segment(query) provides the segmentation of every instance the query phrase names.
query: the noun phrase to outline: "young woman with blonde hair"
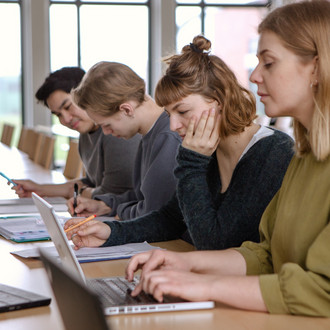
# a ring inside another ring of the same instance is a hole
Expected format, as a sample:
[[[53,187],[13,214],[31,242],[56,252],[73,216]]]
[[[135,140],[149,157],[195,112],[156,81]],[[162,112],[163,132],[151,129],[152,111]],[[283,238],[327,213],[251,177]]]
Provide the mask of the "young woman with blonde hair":
[[[246,242],[239,248],[220,251],[181,253],[161,252],[141,254],[132,258],[127,269],[127,276],[130,280],[137,269],[142,268],[141,282],[132,294],[137,294],[142,290],[152,294],[160,301],[168,294],[191,300],[213,300],[243,309],[268,312],[275,314],[297,314],[309,316],[330,317],[330,141],[329,137],[330,127],[330,1],[315,1],[300,2],[277,8],[266,17],[259,26],[260,37],[257,55],[259,63],[249,79],[258,85],[258,94],[265,106],[267,116],[293,116],[295,124],[296,154],[290,164],[280,189],[263,214],[260,225],[260,243]]]
[[[183,140],[177,156],[178,166],[174,172],[178,180],[176,193],[170,201],[159,210],[138,218],[123,222],[110,221],[104,223],[93,221],[80,228],[73,240],[77,247],[87,246],[112,245],[144,241],[152,242],[174,239],[182,237],[193,242],[197,249],[222,249],[239,245],[247,239],[259,241],[258,228],[262,213],[280,186],[285,172],[293,154],[293,146],[292,139],[284,133],[265,127],[261,127],[253,122],[256,113],[254,96],[239,84],[234,74],[220,58],[209,53],[211,42],[202,36],[197,36],[190,45],[184,47],[181,54],[170,57],[167,61],[169,65],[167,70],[156,87],[155,98],[158,105],[164,107],[170,118],[170,129],[177,132]]]

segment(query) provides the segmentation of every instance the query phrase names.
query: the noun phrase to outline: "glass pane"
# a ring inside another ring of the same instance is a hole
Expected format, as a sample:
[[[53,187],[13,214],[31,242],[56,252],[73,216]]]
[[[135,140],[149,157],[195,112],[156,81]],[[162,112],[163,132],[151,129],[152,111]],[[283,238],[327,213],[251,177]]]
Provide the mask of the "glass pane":
[[[201,8],[196,6],[190,7],[178,6],[176,9],[176,19],[177,31],[176,42],[177,52],[181,52],[182,47],[190,43],[195,36],[201,33]]]
[[[256,53],[257,49],[258,36],[257,27],[260,22],[267,12],[267,8],[238,7],[234,8],[206,7],[205,28],[205,36],[212,41],[212,52],[222,58],[231,68],[235,73],[242,85],[251,90],[255,90],[256,86],[249,82],[249,77],[252,71],[255,67],[257,63]],[[263,107],[259,102],[257,111],[263,113]]]
[[[202,1],[200,0],[177,0],[176,2],[179,4],[198,4]]]
[[[205,0],[205,4],[217,4],[222,5],[220,4],[235,5],[243,5],[250,4],[267,5],[269,1],[265,0],[226,0],[221,1],[217,0]]]
[[[145,6],[137,6],[97,5],[81,5],[81,59],[82,67],[86,70],[99,61],[112,61],[124,63],[130,67],[147,82],[148,62],[148,8]]]
[[[78,58],[77,51],[78,53],[77,36],[77,10],[75,5],[62,5],[54,4],[50,6],[50,40],[51,70],[52,72],[65,66],[78,66]]]
[[[9,123],[15,125],[14,137],[11,145],[17,145],[22,117],[22,102],[21,79],[21,45],[20,22],[20,8],[18,4],[2,4],[0,6],[0,30],[6,33],[0,33],[0,44],[4,47],[1,47],[0,76],[0,130],[2,130],[3,123]]]
[[[145,3],[148,1],[146,0],[143,1],[139,0],[122,0],[120,1],[113,1],[111,2],[122,3]],[[109,3],[112,1],[106,0],[82,0],[82,2],[86,1],[91,2],[109,2]]]

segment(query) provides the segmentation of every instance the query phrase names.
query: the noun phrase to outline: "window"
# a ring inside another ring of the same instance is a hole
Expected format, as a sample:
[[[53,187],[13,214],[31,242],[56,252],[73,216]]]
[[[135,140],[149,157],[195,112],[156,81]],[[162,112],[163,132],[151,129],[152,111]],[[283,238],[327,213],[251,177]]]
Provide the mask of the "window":
[[[124,63],[129,66],[148,83],[149,77],[149,69],[148,65],[149,55],[149,7],[146,1],[117,1],[116,3],[108,1],[88,1],[74,1],[65,0],[61,1],[50,1],[50,40],[51,72],[66,66],[80,66],[86,71],[98,61],[112,61]],[[58,166],[65,161],[68,148],[67,138],[57,137],[55,151],[55,162]],[[58,118],[52,118],[54,126],[59,123]]]
[[[184,0],[177,0],[176,14],[177,36],[177,52],[181,51],[182,47],[191,42],[195,35],[202,34],[212,42],[212,53],[222,58],[235,73],[237,77],[243,86],[255,92],[256,86],[249,82],[249,77],[257,62],[256,56],[258,37],[257,26],[262,19],[267,13],[268,1],[262,0],[252,2],[243,0],[223,1],[207,0],[203,1],[199,0],[192,1]],[[257,114],[264,114],[264,109],[262,104],[258,101],[257,108]]]
[[[3,122],[13,124],[16,128],[14,132],[14,140],[13,144],[16,144],[19,135],[22,116],[22,100],[21,77],[21,45],[20,22],[20,6],[19,1],[12,1],[12,3],[4,3],[0,1],[0,31],[5,31],[5,33],[0,33],[0,44],[4,47],[1,47],[0,78],[0,123],[2,129]]]
[[[149,69],[148,65],[149,59],[149,1],[126,1],[113,2],[107,1],[98,1],[94,5],[92,1],[51,1],[50,12],[50,34],[51,56],[51,70],[53,71],[64,66],[80,66],[87,71],[93,65],[101,60],[121,62],[129,66],[146,81],[148,86],[149,75]]]

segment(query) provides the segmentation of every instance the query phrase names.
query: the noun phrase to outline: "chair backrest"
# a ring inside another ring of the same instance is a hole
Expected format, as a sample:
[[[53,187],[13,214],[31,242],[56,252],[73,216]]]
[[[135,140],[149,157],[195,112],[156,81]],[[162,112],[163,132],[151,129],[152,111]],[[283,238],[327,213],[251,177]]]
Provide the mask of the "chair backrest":
[[[55,139],[53,136],[49,136],[43,133],[39,133],[37,141],[36,151],[33,157],[33,160],[37,163],[43,167],[47,169],[50,169],[52,163],[54,148],[55,143]]]
[[[73,179],[81,177],[82,172],[83,164],[80,157],[78,147],[78,141],[76,140],[71,140],[69,145],[70,145],[66,161],[65,167],[63,172],[64,176],[68,179]]]
[[[29,158],[33,159],[32,158],[33,153],[34,155],[35,146],[37,142],[37,133],[34,129],[30,128],[22,128],[21,135],[19,143],[20,146],[17,148],[24,152],[28,154]]]
[[[28,154],[29,158],[33,160],[35,158],[35,154],[39,152],[41,144],[40,137],[40,133],[36,131],[33,129],[28,129],[24,143],[24,151]]]
[[[23,147],[24,149],[26,134],[27,136],[27,131],[28,129],[24,126],[22,126],[21,129],[20,135],[17,147],[18,149],[24,152]]]
[[[8,146],[11,146],[12,139],[15,126],[8,124],[4,124],[3,127],[1,138],[1,142]]]

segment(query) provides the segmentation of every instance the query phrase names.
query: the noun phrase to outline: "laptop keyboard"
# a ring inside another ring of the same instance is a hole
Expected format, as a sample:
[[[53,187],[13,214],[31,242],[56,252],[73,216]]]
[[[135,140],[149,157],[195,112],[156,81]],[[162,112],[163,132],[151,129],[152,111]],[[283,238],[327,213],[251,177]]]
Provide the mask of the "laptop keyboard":
[[[20,303],[24,302],[28,302],[29,300],[17,295],[6,292],[0,291],[0,306],[14,305]]]
[[[150,295],[141,292],[138,296],[134,297],[131,296],[131,292],[134,288],[138,281],[136,278],[132,283],[128,281],[123,277],[116,277],[112,278],[101,278],[89,280],[88,283],[95,290],[102,302],[104,306],[114,306],[144,304],[148,304],[157,303],[157,301]]]

